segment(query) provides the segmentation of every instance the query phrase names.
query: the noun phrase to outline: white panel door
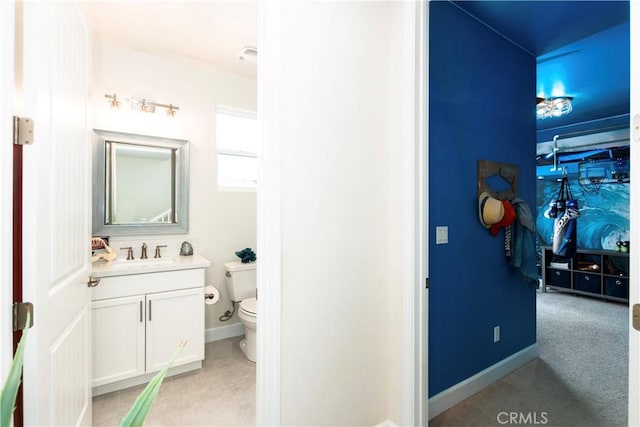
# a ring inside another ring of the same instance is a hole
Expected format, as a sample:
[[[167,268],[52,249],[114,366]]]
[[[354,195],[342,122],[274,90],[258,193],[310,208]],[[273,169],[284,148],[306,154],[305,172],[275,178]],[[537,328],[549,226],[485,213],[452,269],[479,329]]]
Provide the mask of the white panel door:
[[[24,220],[24,299],[33,303],[35,308],[34,324],[26,346],[24,377],[24,420],[26,425],[89,425],[91,421],[91,353],[90,294],[87,282],[90,270],[90,143],[87,122],[89,51],[88,33],[82,15],[74,1],[58,2],[22,2],[23,20],[17,24],[22,40],[22,84],[24,115],[34,120],[34,145],[24,147]]]
[[[630,111],[632,136],[631,147],[631,174],[633,182],[640,180],[640,135],[640,69],[640,3],[631,0],[630,5],[631,50],[630,55],[631,64]],[[633,328],[633,310],[630,310],[629,343],[629,416],[628,421],[630,426],[640,426],[640,378],[640,332]],[[630,252],[630,284],[629,297],[630,308],[636,304],[640,304],[640,252],[635,250]],[[631,241],[640,241],[640,216],[637,211],[640,201],[640,187],[637,183],[631,186],[631,224]]]
[[[93,346],[93,367],[92,383],[93,387],[145,374],[145,295],[116,298],[92,302]]]
[[[146,357],[146,372],[153,372],[162,369],[171,358],[182,341],[187,341],[186,345],[181,351],[173,366],[204,360],[204,294],[203,287],[190,289],[152,294],[147,294]]]

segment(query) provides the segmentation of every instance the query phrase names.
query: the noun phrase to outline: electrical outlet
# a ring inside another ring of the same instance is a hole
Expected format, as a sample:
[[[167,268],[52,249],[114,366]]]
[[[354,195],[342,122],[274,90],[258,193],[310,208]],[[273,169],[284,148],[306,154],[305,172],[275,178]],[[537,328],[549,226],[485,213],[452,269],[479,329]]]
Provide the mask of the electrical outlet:
[[[494,329],[494,343],[496,343],[500,341],[500,326],[495,326]]]

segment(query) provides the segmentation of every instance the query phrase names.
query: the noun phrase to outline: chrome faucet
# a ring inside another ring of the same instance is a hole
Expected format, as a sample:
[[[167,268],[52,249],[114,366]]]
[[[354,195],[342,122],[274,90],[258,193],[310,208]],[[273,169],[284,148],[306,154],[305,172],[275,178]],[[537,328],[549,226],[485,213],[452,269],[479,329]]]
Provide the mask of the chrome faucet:
[[[134,259],[133,252],[133,247],[129,246],[130,247],[122,247],[119,249],[126,249],[127,251],[127,260],[132,260]]]
[[[165,248],[168,246],[166,245],[157,245],[155,249],[154,259],[155,258],[161,258],[160,248]]]
[[[141,259],[146,259],[148,258],[147,253],[147,246],[146,242],[143,242],[141,252]]]

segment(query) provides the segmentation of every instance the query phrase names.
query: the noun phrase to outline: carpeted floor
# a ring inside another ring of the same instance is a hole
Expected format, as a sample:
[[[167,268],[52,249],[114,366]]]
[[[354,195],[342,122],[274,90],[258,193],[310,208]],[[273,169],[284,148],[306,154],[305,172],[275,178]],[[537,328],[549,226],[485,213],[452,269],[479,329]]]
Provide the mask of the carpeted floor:
[[[537,293],[537,334],[540,351],[540,357],[430,421],[429,426],[472,426],[529,425],[597,427],[627,426],[628,338],[628,305],[556,292]]]

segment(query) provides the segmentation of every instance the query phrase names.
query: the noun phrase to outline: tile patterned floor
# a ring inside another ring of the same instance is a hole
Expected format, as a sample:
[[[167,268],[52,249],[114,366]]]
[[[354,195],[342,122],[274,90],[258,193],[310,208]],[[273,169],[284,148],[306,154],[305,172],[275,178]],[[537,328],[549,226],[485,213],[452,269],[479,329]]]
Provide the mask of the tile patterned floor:
[[[205,357],[203,369],[167,378],[164,380],[157,398],[145,422],[145,426],[255,426],[255,378],[256,374],[255,365],[244,357],[238,345],[242,337],[235,337],[215,342],[207,343],[205,347]],[[93,426],[117,426],[145,385],[135,387],[110,393],[93,398]]]

